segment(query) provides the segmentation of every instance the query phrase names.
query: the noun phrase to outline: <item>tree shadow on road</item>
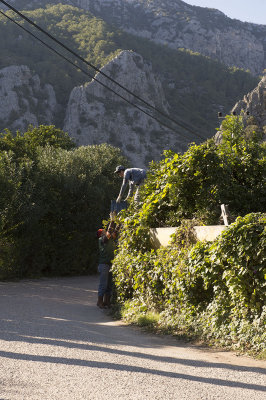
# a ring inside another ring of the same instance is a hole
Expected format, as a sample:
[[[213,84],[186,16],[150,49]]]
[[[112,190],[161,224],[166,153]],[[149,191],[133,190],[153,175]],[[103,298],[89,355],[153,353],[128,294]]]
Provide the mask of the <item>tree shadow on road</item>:
[[[221,386],[223,386],[260,391],[266,391],[266,387],[260,385],[220,379],[208,378],[204,377],[165,371],[123,364],[95,361],[90,361],[78,359],[58,357],[34,355],[0,351],[0,356],[6,358],[10,358],[18,360],[30,361],[70,365],[78,366],[101,369],[110,369],[125,372],[144,373],[142,374],[156,375],[171,378],[188,380],[194,382],[198,382]]]
[[[165,346],[184,347],[184,343],[172,338],[165,338],[144,334],[140,331],[115,322],[107,315],[99,310],[95,305],[97,293],[97,277],[79,277],[73,278],[46,279],[35,281],[25,281],[14,283],[0,283],[0,341],[11,342],[22,342],[33,344],[79,349],[85,352],[95,351],[138,359],[142,359],[145,366],[145,360],[151,360],[159,363],[157,369],[152,369],[139,366],[134,366],[123,363],[93,361],[70,358],[25,354],[7,351],[4,347],[0,353],[0,357],[40,362],[82,366],[93,368],[109,369],[157,375],[224,386],[262,391],[266,390],[265,386],[207,377],[202,377],[174,372],[168,372],[161,369],[159,364],[167,363],[201,368],[222,369],[244,372],[266,374],[266,369],[257,367],[234,365],[227,363],[213,362],[152,354],[149,349],[159,349]],[[139,351],[133,351],[132,347],[138,347]]]

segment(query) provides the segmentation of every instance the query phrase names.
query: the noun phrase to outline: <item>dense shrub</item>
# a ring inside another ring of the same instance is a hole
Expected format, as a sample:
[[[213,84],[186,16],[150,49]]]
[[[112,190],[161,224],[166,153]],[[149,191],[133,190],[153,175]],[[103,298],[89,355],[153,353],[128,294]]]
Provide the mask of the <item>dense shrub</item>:
[[[132,217],[142,225],[151,227],[166,226],[177,226],[183,218],[190,219],[194,218],[201,219],[203,224],[219,224],[220,204],[228,204],[233,217],[266,209],[266,187],[265,183],[266,169],[266,146],[260,143],[260,138],[257,134],[246,136],[241,118],[228,116],[223,123],[223,141],[218,145],[212,139],[198,146],[192,144],[185,154],[177,154],[166,150],[164,159],[160,162],[151,164],[149,178],[142,193],[142,204],[141,208],[132,212]]]
[[[74,141],[70,138],[68,134],[59,129],[52,125],[51,126],[41,125],[38,127],[34,127],[30,125],[28,129],[25,133],[21,134],[20,131],[17,131],[15,136],[9,129],[5,129],[4,132],[0,133],[0,151],[11,151],[17,159],[22,158],[26,156],[33,159],[37,151],[39,146],[42,147],[49,145],[55,148],[59,148],[68,150],[72,149],[76,147]]]
[[[141,204],[133,204],[120,218],[123,225],[113,269],[116,285],[117,299],[120,304],[126,304],[124,315],[134,319],[139,312],[143,314],[153,311],[160,314],[159,324],[173,329],[178,332],[219,341],[219,343],[261,352],[265,344],[265,335],[264,328],[266,313],[265,307],[266,243],[266,215],[259,211],[265,211],[265,146],[259,142],[261,137],[246,135],[240,118],[228,117],[223,124],[223,141],[218,145],[211,140],[199,146],[194,145],[183,155],[167,152],[165,159],[158,163],[152,164],[149,176],[141,194]],[[219,223],[220,207],[219,203],[227,203],[236,221],[214,242],[197,242],[192,229],[194,225]],[[150,227],[173,226],[179,227],[170,246],[155,250],[150,239]]]
[[[236,348],[249,349],[259,352],[265,350],[266,296],[266,214],[255,213],[239,218],[212,243],[188,241],[182,244],[182,237],[188,228],[184,223],[179,229],[176,236],[169,247],[144,252],[140,250],[131,251],[122,240],[113,268],[117,290],[117,298],[119,303],[123,304],[129,300],[131,305],[127,311],[133,319],[141,311],[142,315],[152,310],[160,313],[159,325],[171,329],[175,332],[216,341],[220,344],[230,345]]]
[[[50,127],[43,127],[31,129],[23,136],[19,134],[12,138],[10,132],[1,136],[0,145],[2,149],[5,141],[10,145],[0,152],[0,188],[1,192],[0,205],[0,240],[1,244],[0,261],[0,278],[38,276],[44,274],[52,274],[56,275],[85,273],[94,271],[96,260],[97,242],[95,238],[95,232],[109,212],[111,199],[116,196],[120,182],[115,180],[113,172],[116,165],[124,161],[119,149],[106,144],[76,148],[72,148],[71,141],[63,132]]]

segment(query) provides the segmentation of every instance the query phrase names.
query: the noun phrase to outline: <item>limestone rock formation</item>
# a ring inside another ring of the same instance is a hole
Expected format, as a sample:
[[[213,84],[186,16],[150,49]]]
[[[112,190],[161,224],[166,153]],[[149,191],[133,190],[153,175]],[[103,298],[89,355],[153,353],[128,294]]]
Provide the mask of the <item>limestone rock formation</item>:
[[[132,105],[126,102],[100,84],[97,80],[110,87],[133,104],[137,105],[149,113],[154,114],[151,110],[122,89],[98,73],[95,79],[83,86],[75,87],[71,93],[66,113],[64,128],[75,140],[78,145],[98,144],[105,142],[121,148],[126,157],[135,165],[140,167],[147,165],[151,159],[159,159],[163,150],[171,148],[177,151],[182,151],[186,143],[183,138],[162,126],[155,120],[146,115]],[[137,95],[142,97],[147,102],[167,113],[168,105],[165,98],[161,83],[152,72],[151,66],[144,62],[141,56],[131,51],[123,51],[101,70]]]
[[[218,60],[227,65],[247,69],[256,74],[260,74],[266,67],[266,26],[232,20],[219,11],[214,9],[191,6],[180,0],[152,0],[72,0],[73,5],[86,9],[99,16],[105,20],[118,26],[128,32],[174,48],[186,48]]]
[[[243,112],[244,118],[246,121],[249,117],[253,117],[258,126],[262,129],[266,130],[266,75],[265,75],[254,90],[249,93],[241,100],[234,106],[232,112],[236,112],[237,116]]]
[[[266,76],[264,76],[255,89],[245,95],[243,99],[237,102],[231,111],[232,114],[241,115],[245,126],[250,125],[255,129],[260,128],[258,129],[264,133],[262,140],[265,141],[266,139]],[[215,135],[215,139],[216,143],[220,143],[222,139],[223,132],[221,126],[220,129]]]
[[[27,66],[9,66],[0,70],[0,129],[8,127],[13,130],[17,129],[24,130],[31,124],[35,126],[39,124],[52,124],[57,105],[55,94],[51,85],[46,84],[42,87],[38,75],[33,75]]]

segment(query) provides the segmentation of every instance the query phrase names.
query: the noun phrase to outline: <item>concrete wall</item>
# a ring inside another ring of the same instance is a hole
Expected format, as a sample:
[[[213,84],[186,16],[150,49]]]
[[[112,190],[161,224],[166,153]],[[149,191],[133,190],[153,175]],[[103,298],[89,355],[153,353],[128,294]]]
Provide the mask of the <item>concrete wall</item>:
[[[168,245],[171,239],[171,235],[175,233],[178,228],[176,227],[169,227],[165,228],[154,228],[150,229],[151,240],[155,248],[158,248],[162,246],[165,247]],[[222,225],[216,225],[214,226],[195,226],[194,229],[196,238],[200,241],[212,241],[216,239],[228,226]]]

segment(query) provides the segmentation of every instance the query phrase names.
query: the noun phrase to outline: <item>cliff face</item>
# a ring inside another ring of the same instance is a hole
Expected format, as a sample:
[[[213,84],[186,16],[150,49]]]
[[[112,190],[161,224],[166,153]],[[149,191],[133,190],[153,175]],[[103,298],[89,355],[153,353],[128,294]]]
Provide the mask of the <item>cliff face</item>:
[[[173,148],[180,151],[184,149],[185,143],[184,139],[166,128],[159,125],[157,121],[144,114],[133,106],[127,103],[93,80],[86,85],[74,88],[71,93],[66,113],[64,128],[75,140],[78,145],[97,144],[106,142],[121,148],[126,157],[131,161],[132,165],[141,166],[147,165],[151,159],[158,159],[164,149]],[[166,112],[168,107],[160,81],[154,75],[150,66],[144,62],[141,56],[131,51],[123,51],[101,70],[154,106]],[[95,78],[113,89],[134,104],[152,114],[151,110],[139,103],[136,99],[108,81],[98,73]]]
[[[237,102],[233,108],[232,107],[231,113],[236,113],[236,115],[241,115],[243,118],[244,126],[251,125],[253,130],[257,130],[257,126],[264,134],[262,140],[266,142],[266,76],[264,76],[255,89],[245,95],[243,99]],[[220,126],[220,130],[216,133],[215,138],[216,143],[221,143],[223,133],[222,126]]]
[[[266,132],[266,76],[264,76],[255,89],[244,96],[244,98],[238,102],[237,102],[232,111],[235,111],[238,115],[244,110],[245,117],[243,118],[247,119],[246,113],[249,112],[249,115],[255,118],[255,120],[259,127]]]
[[[253,74],[260,74],[266,67],[266,26],[242,22],[228,18],[219,10],[191,6],[180,0],[167,0],[163,1],[155,0],[72,0],[73,4],[90,11],[106,20],[135,35],[147,38],[158,43],[165,44],[172,48],[186,48],[218,60],[224,64],[250,70]]]
[[[175,151],[184,151],[191,140],[191,136],[187,136],[172,124],[175,132],[161,125],[154,119],[137,109],[134,104],[163,122],[163,118],[137,99],[109,81],[98,72],[94,80],[72,90],[65,113],[64,130],[68,132],[78,145],[108,143],[120,148],[133,165],[141,167],[147,166],[150,160],[158,160],[165,149],[171,149]],[[40,124],[53,124],[58,106],[52,85],[41,85],[39,77],[35,75],[25,66],[13,66],[0,69],[0,124],[2,129],[7,127],[14,131],[18,129],[25,132],[29,124],[36,126]],[[123,51],[100,71],[108,75],[156,108],[168,113],[169,108],[160,79],[154,75],[151,65],[145,62],[140,55],[131,51]],[[266,125],[266,77],[264,77],[256,88],[235,105],[233,109],[238,115],[242,111],[248,111],[256,120],[259,126],[265,129]],[[105,88],[99,82],[109,87],[133,104],[130,104]]]
[[[27,128],[29,124],[37,125],[43,123],[52,124],[57,105],[54,91],[51,85],[46,84],[42,87],[38,75],[33,75],[27,66],[10,66],[0,70],[0,128],[20,129],[23,130]]]

